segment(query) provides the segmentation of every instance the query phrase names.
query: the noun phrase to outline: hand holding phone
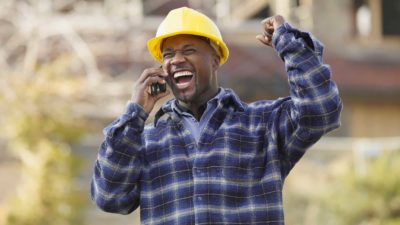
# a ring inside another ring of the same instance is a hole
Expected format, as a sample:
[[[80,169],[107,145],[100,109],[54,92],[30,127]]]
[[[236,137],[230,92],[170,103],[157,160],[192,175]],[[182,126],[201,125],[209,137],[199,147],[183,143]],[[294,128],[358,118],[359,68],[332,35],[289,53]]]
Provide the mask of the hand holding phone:
[[[147,113],[151,112],[156,102],[160,99],[168,95],[169,93],[166,86],[166,79],[168,75],[161,67],[156,68],[152,67],[154,68],[149,68],[145,69],[137,81],[135,82],[130,102],[136,103],[143,107],[143,108]]]

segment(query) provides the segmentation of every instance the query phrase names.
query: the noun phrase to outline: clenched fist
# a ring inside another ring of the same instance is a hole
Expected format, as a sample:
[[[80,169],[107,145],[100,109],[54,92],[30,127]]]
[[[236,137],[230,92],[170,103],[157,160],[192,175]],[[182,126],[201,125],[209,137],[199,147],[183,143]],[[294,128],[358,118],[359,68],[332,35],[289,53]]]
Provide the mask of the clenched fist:
[[[256,36],[257,39],[264,44],[272,47],[272,37],[276,29],[277,29],[282,25],[285,23],[285,19],[282,16],[278,15],[274,15],[276,16],[269,17],[261,21],[261,22],[263,25],[263,33]]]

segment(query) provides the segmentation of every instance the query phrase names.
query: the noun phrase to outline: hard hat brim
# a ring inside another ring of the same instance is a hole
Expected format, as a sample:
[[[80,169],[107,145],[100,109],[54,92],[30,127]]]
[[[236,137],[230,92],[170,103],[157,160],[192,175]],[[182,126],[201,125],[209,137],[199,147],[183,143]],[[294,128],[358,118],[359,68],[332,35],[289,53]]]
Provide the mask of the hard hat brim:
[[[170,33],[156,37],[155,37],[151,39],[147,42],[147,46],[149,51],[154,58],[154,59],[160,63],[162,63],[162,58],[161,45],[163,41],[167,38],[174,36],[181,35],[181,34],[194,35],[208,38],[216,44],[220,49],[220,65],[223,65],[227,60],[229,56],[229,52],[228,48],[224,42],[213,36],[201,32],[189,31],[178,31],[180,32],[176,32]]]

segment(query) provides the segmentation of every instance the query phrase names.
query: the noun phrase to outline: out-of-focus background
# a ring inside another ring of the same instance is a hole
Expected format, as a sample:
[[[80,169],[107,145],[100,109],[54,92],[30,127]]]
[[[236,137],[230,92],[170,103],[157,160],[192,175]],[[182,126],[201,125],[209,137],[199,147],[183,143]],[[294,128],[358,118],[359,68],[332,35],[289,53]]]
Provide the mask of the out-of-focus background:
[[[290,225],[315,225],[320,224],[345,225],[395,225],[400,223],[400,63],[400,0],[246,0],[162,0],[0,0],[0,223],[7,225],[106,225],[139,224],[139,210],[127,216],[109,214],[100,211],[90,202],[89,189],[91,174],[98,147],[102,140],[102,129],[122,112],[129,97],[133,83],[145,68],[157,65],[146,50],[146,41],[153,36],[158,25],[169,10],[184,5],[200,10],[215,20],[219,26],[231,52],[230,60],[220,69],[219,78],[222,86],[232,88],[247,102],[263,99],[272,99],[289,94],[283,63],[273,50],[260,44],[254,37],[261,32],[261,19],[276,14],[281,14],[293,25],[303,30],[310,31],[325,44],[325,63],[330,64],[344,103],[341,128],[325,137],[310,149],[286,180],[284,192],[286,223]]]

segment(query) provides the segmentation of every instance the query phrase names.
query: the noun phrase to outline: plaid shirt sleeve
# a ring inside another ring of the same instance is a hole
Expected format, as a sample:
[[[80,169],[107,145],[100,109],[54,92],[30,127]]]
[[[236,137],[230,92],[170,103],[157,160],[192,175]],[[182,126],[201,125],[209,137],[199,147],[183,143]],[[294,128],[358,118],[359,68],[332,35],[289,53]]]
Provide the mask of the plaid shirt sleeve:
[[[95,165],[91,186],[91,194],[92,198],[101,209],[108,212],[127,214],[133,211],[139,206],[140,190],[140,177],[143,165],[143,137],[142,133],[144,129],[145,121],[149,115],[139,106],[133,103],[128,103],[127,108],[125,113],[107,127],[104,130],[105,139],[100,148]]]
[[[324,134],[340,126],[340,121],[339,119],[342,105],[337,86],[331,79],[331,71],[328,65],[324,64],[322,60],[323,45],[310,34],[297,30],[286,23],[276,30],[273,37],[273,44],[280,57],[284,60],[290,87],[290,96],[289,101],[285,101],[280,108],[280,112],[270,118],[274,118],[272,123],[276,132],[280,150],[284,167],[282,171],[285,176],[304,153],[304,151],[319,139]]]

